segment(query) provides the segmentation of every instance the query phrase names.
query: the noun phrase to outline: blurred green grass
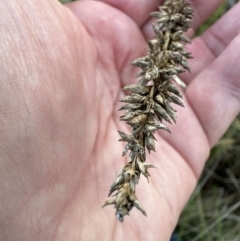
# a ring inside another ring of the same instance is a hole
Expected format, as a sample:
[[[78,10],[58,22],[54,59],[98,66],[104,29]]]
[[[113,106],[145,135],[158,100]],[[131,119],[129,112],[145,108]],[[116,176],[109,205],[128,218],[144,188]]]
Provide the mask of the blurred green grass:
[[[240,147],[240,117],[239,115],[224,136],[212,150],[208,161],[198,184],[190,200],[182,214],[177,228],[179,236],[182,240],[201,241],[213,240],[220,241],[240,241]]]
[[[208,161],[196,188],[190,200],[186,206],[180,218],[177,228],[177,232],[180,240],[185,241],[240,241],[240,117],[239,115],[226,133],[212,150]],[[226,0],[210,17],[196,32],[196,35],[200,35],[213,24],[230,8],[238,1],[236,0]],[[60,2],[65,3],[71,2],[74,0],[59,0]]]

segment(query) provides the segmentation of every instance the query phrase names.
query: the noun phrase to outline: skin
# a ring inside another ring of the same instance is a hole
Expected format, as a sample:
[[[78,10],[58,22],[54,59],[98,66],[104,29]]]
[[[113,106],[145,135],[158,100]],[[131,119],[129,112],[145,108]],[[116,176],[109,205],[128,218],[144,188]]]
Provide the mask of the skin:
[[[122,113],[116,112],[120,105],[118,101],[124,94],[121,90],[123,86],[137,81],[133,76],[137,70],[130,65],[131,61],[145,53],[145,40],[151,35],[149,13],[155,10],[162,1],[133,0],[79,1],[63,7],[58,1],[40,0],[1,0],[0,5],[0,71],[1,75],[0,110],[0,240],[9,241],[22,240],[26,241],[127,240],[168,241],[180,215],[195,186],[211,148],[225,132],[240,110],[240,80],[239,64],[240,24],[237,20],[240,9],[239,3],[219,21],[201,36],[193,40],[192,45],[187,47],[196,58],[190,62],[191,74],[186,73],[182,77],[188,84],[187,90],[183,90],[185,108],[178,108],[178,123],[170,127],[173,134],[157,133],[156,152],[147,157],[149,162],[158,168],[151,170],[150,184],[142,177],[137,189],[137,195],[147,212],[147,218],[134,208],[130,217],[126,217],[124,223],[117,223],[112,205],[102,209],[110,186],[127,160],[121,157],[124,144],[119,142],[118,130],[129,132],[127,125],[117,120]],[[221,1],[206,1],[196,0],[192,2],[195,10],[194,30],[218,7]]]

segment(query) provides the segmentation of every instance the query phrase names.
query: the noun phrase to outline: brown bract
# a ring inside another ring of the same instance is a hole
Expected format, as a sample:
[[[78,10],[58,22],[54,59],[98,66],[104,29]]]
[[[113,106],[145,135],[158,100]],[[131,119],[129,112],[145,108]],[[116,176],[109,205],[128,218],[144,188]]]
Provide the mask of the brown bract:
[[[109,197],[116,191],[117,192],[112,199],[106,201],[103,207],[111,204],[115,205],[116,211],[116,216],[119,221],[123,221],[125,215],[129,214],[130,210],[135,206],[145,215],[147,214],[135,194],[135,188],[142,173],[147,179],[149,176],[148,169],[154,167],[146,161],[146,149],[149,151],[155,151],[155,141],[154,132],[160,129],[170,132],[168,128],[161,123],[164,121],[171,123],[177,120],[176,112],[170,104],[172,103],[183,106],[183,104],[181,100],[182,96],[178,89],[170,81],[175,80],[178,84],[183,85],[182,81],[176,75],[190,70],[186,59],[192,58],[192,54],[185,50],[183,43],[190,43],[190,40],[182,34],[189,29],[193,15],[193,11],[190,5],[181,0],[166,0],[158,11],[151,13],[152,17],[156,18],[156,22],[152,25],[155,34],[155,38],[147,42],[148,46],[148,51],[146,55],[137,59],[131,63],[135,66],[141,68],[141,72],[137,75],[141,78],[138,84],[133,84],[123,88],[131,93],[119,101],[126,103],[119,110],[125,110],[125,114],[119,118],[124,121],[131,127],[132,133],[129,135],[119,131],[120,141],[126,142],[125,148],[122,155],[124,155],[129,151],[130,162],[125,165],[110,189]]]

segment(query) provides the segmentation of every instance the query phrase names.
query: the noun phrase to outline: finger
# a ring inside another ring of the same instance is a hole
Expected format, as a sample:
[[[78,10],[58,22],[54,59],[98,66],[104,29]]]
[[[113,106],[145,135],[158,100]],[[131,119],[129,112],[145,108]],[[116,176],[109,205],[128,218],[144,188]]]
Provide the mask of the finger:
[[[226,130],[239,112],[240,108],[240,78],[239,69],[240,63],[239,56],[240,52],[239,48],[240,40],[240,35],[239,33],[218,59],[209,66],[199,75],[195,78],[186,91],[187,97],[206,134],[211,147],[216,143]]]
[[[192,8],[194,9],[194,16],[193,20],[192,27],[194,31],[210,16],[212,12],[214,12],[217,8],[223,1],[223,0],[206,1],[198,0],[193,0],[191,3]],[[155,20],[151,18],[149,18],[147,22],[142,26],[142,30],[144,35],[146,38],[146,39],[150,39],[153,38],[154,34],[152,28],[152,22]],[[191,31],[192,33],[194,32],[192,31]]]
[[[161,133],[165,140],[175,148],[189,164],[197,177],[199,176],[203,168],[208,155],[209,150],[219,139],[224,133],[232,122],[240,110],[240,76],[239,69],[240,63],[239,56],[240,52],[239,48],[240,40],[240,35],[239,33],[218,59],[211,64],[200,74],[192,81],[186,91],[186,95],[184,99],[184,104],[186,108],[182,109],[178,109],[178,117],[177,124],[170,127],[174,139],[170,134]]]
[[[103,2],[104,2],[120,10],[126,14],[136,22],[138,26],[140,26],[144,23],[146,22],[149,17],[149,13],[153,11],[157,8],[157,6],[162,4],[163,0],[157,0],[159,1],[153,0],[97,0]]]
[[[187,73],[181,76],[184,80],[184,82],[189,83],[193,79],[219,56],[229,44],[237,35],[240,29],[239,13],[240,9],[240,3],[233,8],[229,11],[218,21],[211,27],[200,37],[194,39],[191,45],[186,46],[189,51],[193,53],[194,59],[190,60],[189,63],[191,70],[191,74]]]
[[[239,48],[240,40],[240,33],[224,51],[219,58],[207,67],[205,67],[205,70],[194,79],[186,90],[185,104],[186,108],[178,113],[178,123],[171,128],[174,138],[168,136],[164,136],[167,141],[175,147],[189,163],[197,176],[201,173],[208,154],[206,150],[213,146],[225,132],[240,110],[240,79],[239,69],[240,63],[239,56],[240,52]],[[182,140],[182,136],[184,136],[184,141]]]
[[[121,78],[115,78],[115,82],[110,79],[108,85],[112,87],[114,100],[118,94],[120,85],[124,86],[130,83],[136,82],[134,76],[138,70],[130,65],[131,61],[143,54],[144,47],[146,46],[145,41],[140,30],[134,22],[127,16],[117,9],[110,6],[99,1],[77,1],[67,5],[68,7],[81,22],[91,36],[96,48],[98,55],[98,61],[105,64],[102,67],[107,74],[113,76],[117,74],[115,70],[118,69]],[[117,81],[120,79],[120,82]]]
[[[174,136],[173,139],[171,135],[163,134],[164,138],[180,152],[185,159],[189,162],[197,177],[201,172],[208,154],[209,147],[213,146],[220,137],[225,131],[239,111],[238,107],[234,107],[236,98],[239,88],[237,80],[238,68],[240,65],[238,58],[240,52],[238,46],[240,42],[239,37],[236,36],[239,30],[240,25],[236,20],[238,19],[239,5],[234,9],[232,10],[217,23],[209,31],[215,31],[215,42],[219,41],[219,44],[214,44],[214,41],[208,36],[209,32],[204,33],[203,38],[209,38],[212,50],[210,51],[208,47],[204,45],[200,49],[201,38],[197,38],[193,42],[194,51],[192,51],[196,61],[195,66],[191,66],[192,75],[196,76],[199,72],[204,70],[204,76],[201,75],[196,77],[198,80],[198,84],[194,84],[191,91],[191,95],[192,99],[184,99],[184,104],[186,108],[179,110],[177,124],[170,127],[171,131]],[[202,115],[196,114],[196,110],[191,108],[195,95],[194,88],[198,89],[199,84],[206,85],[204,90],[198,95],[198,105],[203,107],[196,109],[205,111]],[[213,119],[203,121],[211,124],[206,124],[207,130],[204,129],[201,119],[199,123],[199,119],[195,117],[210,118],[212,111],[220,112],[223,116],[218,117],[215,113]],[[217,94],[221,100],[216,104],[216,108],[212,107],[210,110],[211,99],[207,101],[207,98],[213,98],[212,102]],[[215,70],[222,82],[216,82],[217,77],[208,76],[212,67]],[[229,96],[223,95],[221,96],[218,85],[224,85]],[[211,65],[212,60],[214,60],[216,55],[220,55],[222,52],[223,56],[221,56]],[[228,44],[229,46],[225,52],[224,49]],[[218,124],[214,127],[213,123],[217,122]],[[226,119],[222,124],[222,120],[223,117]],[[223,39],[221,35],[227,37]],[[226,71],[230,71],[227,76]],[[190,74],[186,73],[186,77]],[[203,104],[205,100],[207,104]],[[217,31],[221,29],[222,32]],[[221,36],[222,41],[219,40]],[[224,79],[227,80],[225,84]],[[224,112],[227,113],[225,117]],[[233,76],[230,76],[231,72]],[[234,39],[231,44],[232,39]],[[188,94],[189,89],[187,89]]]

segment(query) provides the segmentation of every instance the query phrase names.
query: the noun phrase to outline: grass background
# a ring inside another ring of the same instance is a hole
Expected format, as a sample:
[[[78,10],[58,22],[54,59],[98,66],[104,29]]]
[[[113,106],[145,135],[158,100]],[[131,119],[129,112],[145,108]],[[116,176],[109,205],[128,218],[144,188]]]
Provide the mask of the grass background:
[[[240,241],[240,116],[238,116],[227,132],[213,149],[197,186],[190,200],[186,206],[180,218],[177,228],[177,236],[176,240],[187,241]],[[197,31],[195,35],[199,35],[202,33],[240,0],[225,0],[223,3]],[[60,2],[65,3],[73,1],[74,0],[60,0]]]

